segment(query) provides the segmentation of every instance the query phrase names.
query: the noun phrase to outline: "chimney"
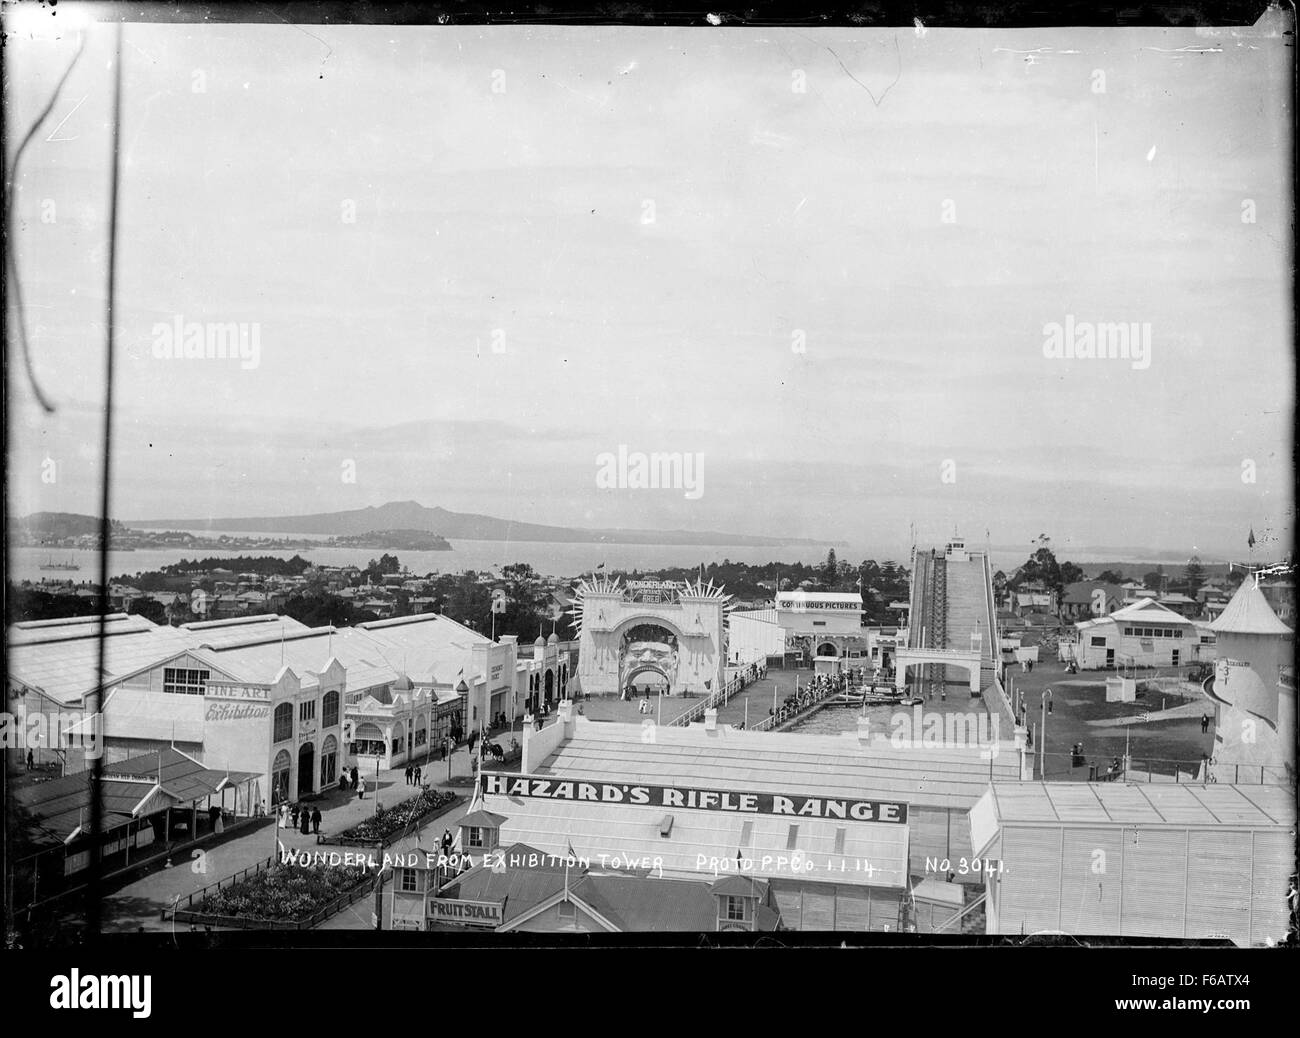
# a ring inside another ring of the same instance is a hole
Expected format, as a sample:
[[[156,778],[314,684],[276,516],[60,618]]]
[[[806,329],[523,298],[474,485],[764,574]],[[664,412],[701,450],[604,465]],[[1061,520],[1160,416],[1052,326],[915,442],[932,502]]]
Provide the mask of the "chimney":
[[[717,728],[717,708],[709,708],[704,711],[704,720],[705,730],[711,732],[716,732]]]

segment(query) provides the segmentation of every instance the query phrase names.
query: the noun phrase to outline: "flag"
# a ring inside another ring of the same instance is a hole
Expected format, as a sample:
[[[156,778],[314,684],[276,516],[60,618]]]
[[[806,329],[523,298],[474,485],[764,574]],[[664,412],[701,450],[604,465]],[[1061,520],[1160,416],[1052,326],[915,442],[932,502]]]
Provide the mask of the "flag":
[[[1255,536],[1253,532],[1253,526],[1252,526],[1249,533],[1248,540],[1248,547],[1252,549],[1256,542]]]
[[[596,569],[599,570],[605,568],[605,563],[603,562],[596,566]]]
[[[575,860],[577,857],[576,853],[572,846],[571,839],[567,845],[567,854],[570,860]]]
[[[741,851],[738,847],[736,858],[738,866],[742,864],[743,860]]]

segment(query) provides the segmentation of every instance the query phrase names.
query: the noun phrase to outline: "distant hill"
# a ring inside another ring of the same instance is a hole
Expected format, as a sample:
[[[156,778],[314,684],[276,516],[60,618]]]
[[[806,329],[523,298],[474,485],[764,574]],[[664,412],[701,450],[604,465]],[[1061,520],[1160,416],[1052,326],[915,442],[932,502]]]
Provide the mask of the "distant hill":
[[[18,533],[34,540],[60,540],[88,536],[98,536],[100,520],[95,517],[72,513],[50,512],[37,512],[21,518],[15,525]],[[113,529],[121,525],[113,522]]]
[[[612,529],[582,529],[514,521],[478,514],[453,512],[440,507],[428,508],[412,500],[347,511],[291,516],[185,519],[176,518],[127,520],[126,525],[137,528],[159,528],[193,530],[217,530],[233,533],[249,532],[319,534],[334,536],[362,536],[378,530],[420,531],[455,540],[676,545],[776,546],[789,545],[842,545],[846,542],[752,536],[711,531]]]
[[[332,539],[330,543],[336,546],[370,548],[411,551],[432,551],[451,550],[452,546],[447,539],[437,534],[422,530],[406,529],[394,529],[392,530],[368,531],[362,534],[352,535],[340,535]]]

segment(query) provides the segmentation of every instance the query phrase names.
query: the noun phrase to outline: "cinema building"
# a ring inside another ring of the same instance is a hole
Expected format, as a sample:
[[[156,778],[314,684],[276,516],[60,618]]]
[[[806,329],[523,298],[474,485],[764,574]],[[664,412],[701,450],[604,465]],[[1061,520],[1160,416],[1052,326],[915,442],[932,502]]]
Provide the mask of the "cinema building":
[[[756,883],[765,893],[755,907],[771,904],[786,929],[888,931],[917,925],[918,914],[936,923],[959,912],[965,896],[938,897],[939,911],[925,903],[926,858],[970,857],[967,812],[995,778],[1018,779],[1024,762],[1010,742],[982,755],[979,747],[899,748],[860,738],[748,732],[717,725],[715,716],[686,728],[590,722],[561,704],[558,723],[525,735],[522,774],[482,775],[477,810],[491,820],[465,836],[467,849],[521,846],[563,859],[572,851],[588,874],[647,872],[646,883],[668,880],[709,885],[731,876]]]
[[[840,657],[848,660],[871,656],[871,646],[862,623],[863,607],[861,595],[856,593],[826,593],[797,590],[777,593],[775,605],[778,623],[785,635],[787,652],[795,652],[803,665],[809,666],[815,657]]]

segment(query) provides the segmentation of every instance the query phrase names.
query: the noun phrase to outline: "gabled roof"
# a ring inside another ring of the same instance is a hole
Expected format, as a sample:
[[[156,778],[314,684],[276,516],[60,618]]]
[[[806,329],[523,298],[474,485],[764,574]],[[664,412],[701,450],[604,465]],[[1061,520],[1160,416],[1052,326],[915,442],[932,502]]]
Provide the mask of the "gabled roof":
[[[10,643],[7,667],[10,677],[39,690],[61,704],[74,704],[99,687],[99,618],[78,618],[83,622],[52,625],[14,624],[9,630]],[[104,642],[105,656],[104,686],[115,684],[188,649],[191,644],[190,635],[175,628],[156,626],[140,616],[111,616]]]
[[[228,772],[209,769],[182,752],[170,747],[160,751],[105,765],[101,791],[103,826],[107,829],[121,825],[132,817],[142,817],[169,805],[184,806],[253,776],[247,773]],[[28,831],[35,843],[50,845],[66,842],[88,824],[90,819],[93,772],[86,771],[15,790],[14,798],[29,818]]]
[[[1078,604],[1091,605],[1093,591],[1099,588],[1103,589],[1107,599],[1122,601],[1124,596],[1122,587],[1118,585],[1094,580],[1074,582],[1065,586],[1062,593],[1061,600],[1062,604]]]
[[[1278,618],[1261,590],[1248,578],[1239,588],[1221,614],[1210,626],[1217,633],[1260,634],[1283,635],[1292,633],[1291,628]]]
[[[508,819],[504,816],[483,810],[477,810],[462,817],[458,824],[464,827],[489,828],[499,828]]]
[[[1143,598],[1114,612],[1106,619],[1133,622],[1149,622],[1167,624],[1191,625],[1192,621],[1172,610],[1168,609],[1152,598]]]

